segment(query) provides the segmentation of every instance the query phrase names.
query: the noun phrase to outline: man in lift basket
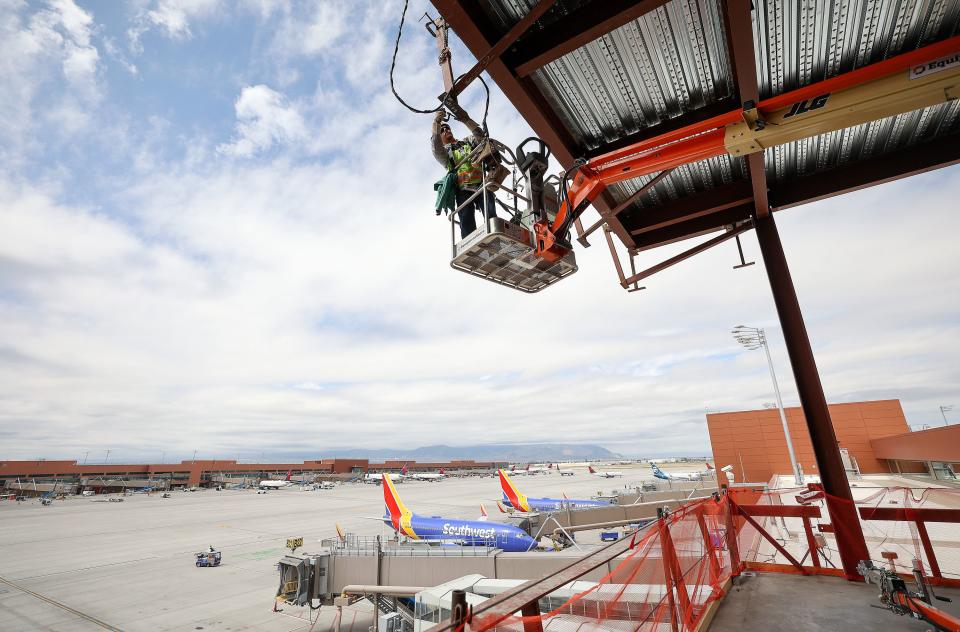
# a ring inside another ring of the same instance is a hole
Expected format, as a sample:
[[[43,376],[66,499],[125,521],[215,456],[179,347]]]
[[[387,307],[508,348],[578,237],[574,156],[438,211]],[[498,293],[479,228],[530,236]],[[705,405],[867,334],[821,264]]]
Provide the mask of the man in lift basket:
[[[462,121],[471,131],[472,135],[463,140],[457,140],[453,134],[449,124],[444,120],[445,114],[441,109],[435,116],[432,127],[431,146],[434,157],[448,172],[447,177],[436,184],[435,188],[441,190],[443,186],[455,185],[455,200],[458,207],[473,195],[483,184],[483,175],[480,165],[471,163],[468,158],[472,151],[480,144],[483,132],[479,125],[471,119],[467,118]],[[487,201],[487,211],[490,217],[496,216],[494,194],[488,190],[484,195],[478,195],[458,212],[461,240],[476,230],[476,211],[484,218],[484,197]],[[437,213],[439,216],[441,206],[437,206]]]

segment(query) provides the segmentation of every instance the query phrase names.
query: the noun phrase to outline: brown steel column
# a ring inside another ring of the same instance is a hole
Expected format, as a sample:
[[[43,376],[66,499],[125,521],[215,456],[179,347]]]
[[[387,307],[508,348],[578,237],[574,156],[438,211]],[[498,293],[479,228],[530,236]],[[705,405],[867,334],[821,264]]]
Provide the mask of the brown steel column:
[[[840,500],[828,500],[827,505],[835,533],[846,579],[862,580],[856,569],[858,562],[869,558],[859,519],[853,501],[817,368],[794,286],[774,219],[772,214],[753,221],[781,325],[801,404],[806,420],[824,491]]]

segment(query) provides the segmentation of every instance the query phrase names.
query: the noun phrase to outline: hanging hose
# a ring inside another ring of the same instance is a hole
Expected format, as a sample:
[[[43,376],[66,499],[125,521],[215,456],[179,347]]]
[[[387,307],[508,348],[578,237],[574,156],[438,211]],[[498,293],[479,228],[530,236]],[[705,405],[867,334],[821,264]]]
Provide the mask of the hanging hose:
[[[396,99],[405,107],[412,112],[420,114],[433,114],[444,109],[443,102],[433,109],[420,109],[410,105],[399,95],[395,87],[394,76],[395,69],[403,27],[405,22],[405,17],[408,10],[409,0],[404,0],[404,4],[399,25],[392,58],[391,63],[389,77],[391,90]],[[479,79],[485,90],[485,98],[484,113],[480,124],[484,134],[484,136],[488,136],[487,121],[490,99],[490,91],[488,86],[481,76],[476,77]],[[454,83],[463,77],[465,75],[460,75]]]
[[[419,109],[410,105],[400,96],[396,90],[394,82],[394,73],[398,51],[406,14],[408,8],[409,0],[404,0],[404,4],[395,44],[390,70],[390,84],[392,93],[401,104],[409,110],[415,113],[424,114],[432,114],[440,111],[444,108],[442,103],[435,108],[431,109]]]

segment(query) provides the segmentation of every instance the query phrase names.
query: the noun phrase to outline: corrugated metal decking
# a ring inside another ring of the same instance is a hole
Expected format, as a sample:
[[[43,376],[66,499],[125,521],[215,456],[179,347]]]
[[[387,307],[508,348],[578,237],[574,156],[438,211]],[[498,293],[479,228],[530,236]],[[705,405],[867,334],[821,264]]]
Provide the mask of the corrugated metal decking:
[[[502,58],[519,86],[544,110],[544,116],[569,142],[571,156],[595,155],[633,140],[738,107],[738,98],[730,51],[726,0],[677,0],[640,3],[617,0],[559,0]],[[752,25],[757,87],[762,100],[960,34],[960,0],[769,0],[753,2]],[[863,177],[845,187],[846,168],[922,145],[937,146],[938,163],[920,165],[923,170],[960,160],[960,149],[952,152],[942,146],[960,131],[960,105],[954,102],[805,139],[768,150],[764,157],[772,207],[797,205],[797,179],[830,171],[837,177],[836,192],[863,185]],[[641,230],[645,238],[631,245],[645,247],[674,240],[683,232],[682,225],[648,231],[644,222],[653,212],[684,200],[710,208],[710,192],[727,191],[731,200],[749,175],[743,159],[724,156],[681,166],[618,215],[620,235]],[[511,65],[511,56],[538,43],[549,29],[571,29],[570,22],[582,22],[588,30],[591,13],[616,5],[625,12],[643,4],[655,7],[641,16],[620,22],[616,28],[521,75]],[[538,0],[480,0],[476,9],[462,7],[489,41],[495,41],[533,7]],[[609,187],[611,201],[619,204],[651,177],[646,176]],[[711,221],[703,216],[689,226],[689,235],[702,234]],[[718,229],[737,214],[728,209],[714,218],[712,229]],[[790,194],[779,195],[778,187],[791,184]],[[442,9],[446,0],[433,0]],[[739,214],[750,214],[749,204]]]

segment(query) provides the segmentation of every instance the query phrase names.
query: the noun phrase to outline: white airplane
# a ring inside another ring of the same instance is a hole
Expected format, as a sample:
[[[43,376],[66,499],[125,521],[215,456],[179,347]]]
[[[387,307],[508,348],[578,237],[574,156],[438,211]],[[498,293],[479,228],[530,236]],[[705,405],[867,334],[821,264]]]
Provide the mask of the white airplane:
[[[261,490],[280,489],[295,484],[291,481],[292,471],[288,470],[285,480],[260,480],[258,487]]]
[[[444,479],[446,475],[444,468],[440,468],[438,473],[424,472],[416,472],[406,475],[414,480],[436,482]]]
[[[571,470],[561,470],[559,462],[556,466],[556,470],[560,473],[561,476],[574,476],[575,473]]]
[[[622,477],[623,473],[619,471],[597,471],[592,468],[592,466],[588,466],[589,473],[595,476],[606,478]]]
[[[651,463],[654,477],[663,480],[690,481],[699,481],[703,479],[704,475],[712,474],[713,468],[709,463],[706,464],[707,470],[698,472],[663,472],[655,463]]]
[[[528,464],[526,470],[527,474],[544,474],[551,473],[553,468],[553,464],[551,463],[546,466],[541,465],[533,466]]]

